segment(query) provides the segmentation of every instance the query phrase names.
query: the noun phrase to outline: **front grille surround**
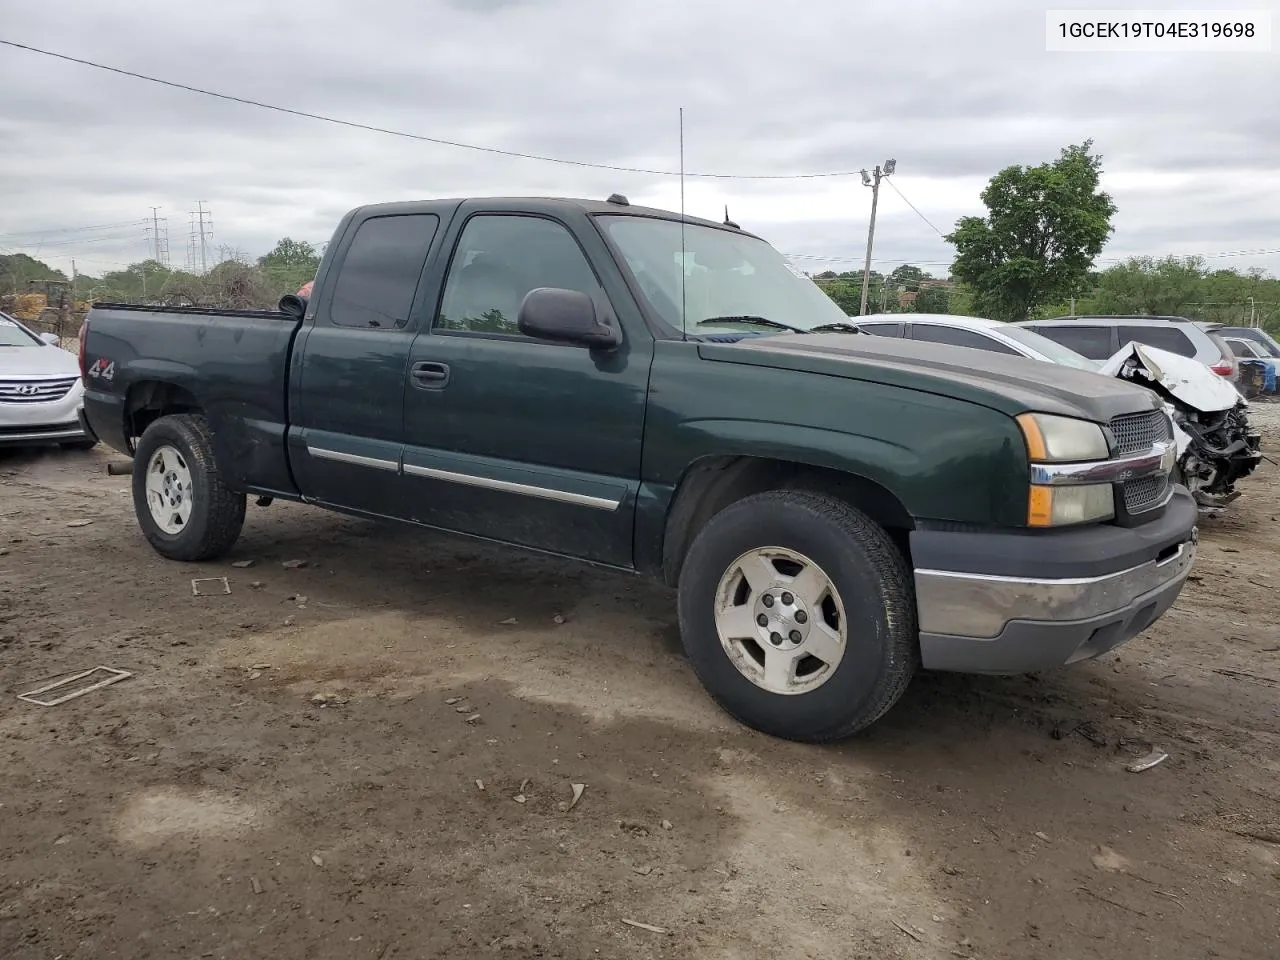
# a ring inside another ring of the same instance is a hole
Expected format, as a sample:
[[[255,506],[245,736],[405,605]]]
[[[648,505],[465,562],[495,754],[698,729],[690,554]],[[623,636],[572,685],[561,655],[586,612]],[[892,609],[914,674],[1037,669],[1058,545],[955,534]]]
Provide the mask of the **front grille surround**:
[[[1171,441],[1172,435],[1169,417],[1161,410],[1152,410],[1140,413],[1120,415],[1112,419],[1109,426],[1116,442],[1116,455],[1123,456],[1148,450],[1156,444]]]
[[[1170,483],[1168,475],[1154,475],[1129,481],[1122,485],[1122,493],[1126,512],[1132,516],[1160,507],[1165,501],[1169,491]]]
[[[1115,455],[1122,457],[1150,450],[1159,444],[1173,443],[1173,435],[1170,419],[1163,410],[1152,410],[1140,413],[1120,415],[1112,419],[1109,425],[1116,444]],[[1119,486],[1126,515],[1136,516],[1158,509],[1169,501],[1171,482],[1168,474],[1161,473],[1126,481]]]
[[[0,404],[26,404],[56,402],[62,400],[70,393],[79,378],[73,376],[44,379],[0,379]]]

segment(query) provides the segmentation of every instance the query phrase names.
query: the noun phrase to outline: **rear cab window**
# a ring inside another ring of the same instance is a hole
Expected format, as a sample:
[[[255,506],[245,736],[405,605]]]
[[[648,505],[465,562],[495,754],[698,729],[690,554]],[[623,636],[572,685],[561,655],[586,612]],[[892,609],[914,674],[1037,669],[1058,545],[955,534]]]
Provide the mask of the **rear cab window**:
[[[371,217],[360,224],[338,267],[328,307],[329,319],[337,326],[379,329],[402,329],[406,325],[431,244],[440,225],[439,217],[434,214],[408,214]]]

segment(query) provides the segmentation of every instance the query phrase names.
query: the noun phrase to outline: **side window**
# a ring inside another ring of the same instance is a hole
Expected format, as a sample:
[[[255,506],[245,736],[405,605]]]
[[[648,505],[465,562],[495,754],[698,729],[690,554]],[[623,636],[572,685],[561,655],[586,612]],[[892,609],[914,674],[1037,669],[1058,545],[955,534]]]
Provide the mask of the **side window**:
[[[867,333],[879,336],[890,337],[903,337],[902,324],[894,322],[876,322],[874,323],[862,323],[857,325]]]
[[[436,326],[440,329],[521,336],[516,323],[519,308],[528,291],[541,287],[569,289],[595,295],[602,288],[575,239],[564,226],[551,220],[530,216],[486,214],[472,217],[465,226],[452,259]]]
[[[1116,352],[1112,347],[1110,328],[1104,327],[1043,325],[1032,327],[1035,332],[1092,360],[1107,360]]]
[[[1018,352],[992,338],[977,332],[939,325],[913,323],[911,329],[911,338],[918,341],[940,343],[1018,356]]]
[[[332,323],[343,326],[393,329],[405,327],[431,243],[439,226],[439,217],[430,214],[376,217],[366,220],[359,227],[339,267],[329,310]]]
[[[1122,345],[1130,341],[1135,341],[1142,344],[1165,350],[1187,357],[1194,357],[1196,353],[1195,346],[1185,332],[1170,324],[1169,326],[1122,326],[1118,327],[1119,341]]]

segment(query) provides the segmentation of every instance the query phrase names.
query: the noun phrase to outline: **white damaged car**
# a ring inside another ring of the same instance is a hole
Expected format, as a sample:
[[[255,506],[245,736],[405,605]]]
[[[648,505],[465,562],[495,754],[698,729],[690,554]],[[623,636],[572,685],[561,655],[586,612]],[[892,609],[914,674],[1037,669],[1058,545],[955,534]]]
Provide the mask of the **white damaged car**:
[[[96,439],[86,427],[83,415],[84,390],[77,356],[61,348],[53,334],[38,335],[7,314],[0,313],[0,446],[15,447],[55,445],[88,449],[96,445]]]
[[[1249,404],[1233,384],[1194,359],[1131,341],[1102,365],[1098,372],[1143,385],[1161,396],[1172,422],[1178,460],[1174,478],[1188,487],[1201,507],[1222,507],[1240,495],[1235,482],[1251,474],[1263,458],[1260,446],[1260,434],[1250,426],[1247,415]]]

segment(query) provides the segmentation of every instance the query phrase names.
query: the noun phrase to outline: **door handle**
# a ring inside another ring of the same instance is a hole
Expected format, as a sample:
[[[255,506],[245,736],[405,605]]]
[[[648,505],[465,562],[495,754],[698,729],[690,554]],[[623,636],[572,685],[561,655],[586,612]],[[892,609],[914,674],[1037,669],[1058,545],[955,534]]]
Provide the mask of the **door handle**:
[[[447,385],[450,378],[450,370],[447,364],[436,362],[418,362],[411,367],[411,374],[415,386],[422,389],[440,389]]]

